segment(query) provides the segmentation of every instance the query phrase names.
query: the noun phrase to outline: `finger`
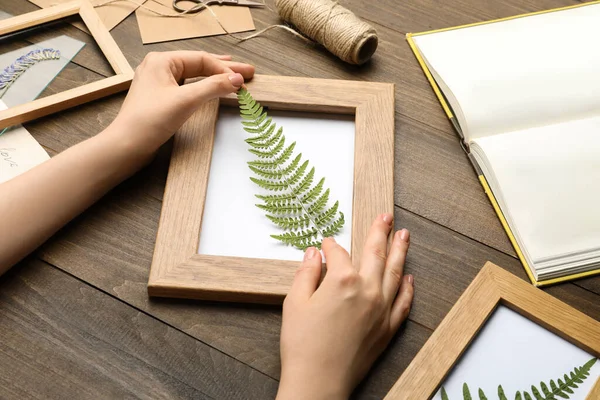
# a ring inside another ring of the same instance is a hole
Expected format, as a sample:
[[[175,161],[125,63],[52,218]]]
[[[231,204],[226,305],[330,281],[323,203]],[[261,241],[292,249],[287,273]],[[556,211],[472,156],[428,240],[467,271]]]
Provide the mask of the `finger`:
[[[383,295],[387,302],[387,304],[391,304],[394,300],[399,289],[402,281],[404,266],[408,249],[410,244],[410,234],[408,230],[404,229],[396,232],[393,238],[390,251],[387,260],[383,279],[382,288]]]
[[[222,54],[209,53],[209,54],[218,59],[224,61],[230,61],[232,60],[232,56],[230,55],[220,55]]]
[[[229,73],[233,70],[226,64],[230,61],[222,61],[209,53],[201,51],[174,51],[170,52],[160,53],[153,58],[164,57],[171,67],[174,78],[178,81],[190,78],[204,76],[209,76],[217,74]]]
[[[397,331],[401,324],[409,315],[412,304],[414,293],[414,279],[412,275],[406,275],[403,279],[397,296],[392,306],[390,317],[390,328],[394,334]]]
[[[231,69],[233,71],[242,74],[243,77],[247,80],[251,79],[254,75],[255,71],[255,67],[252,65],[244,63],[229,61],[224,61],[225,65]]]
[[[348,252],[332,238],[325,238],[322,243],[322,248],[326,261],[328,274],[330,272],[334,274],[342,273],[347,270],[352,270],[352,263]]]
[[[309,299],[316,290],[318,286],[321,275],[322,264],[320,252],[315,247],[311,247],[306,250],[303,261],[297,270],[290,290],[287,297],[292,301]]]
[[[184,85],[178,88],[183,98],[185,99],[184,104],[194,110],[203,103],[214,98],[224,96],[230,93],[237,92],[245,80],[242,75],[237,73],[225,73],[208,77],[199,81]]]
[[[378,215],[371,226],[364,247],[363,253],[361,257],[360,268],[359,273],[366,278],[371,278],[379,284],[381,284],[386,263],[387,255],[387,245],[389,234],[393,224],[393,216],[389,213]]]

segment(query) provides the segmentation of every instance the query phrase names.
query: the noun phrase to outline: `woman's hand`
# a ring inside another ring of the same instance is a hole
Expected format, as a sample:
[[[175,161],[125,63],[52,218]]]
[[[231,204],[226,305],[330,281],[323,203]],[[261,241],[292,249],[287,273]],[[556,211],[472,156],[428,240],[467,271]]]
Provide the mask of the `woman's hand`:
[[[306,251],[304,260],[297,272],[291,289],[284,302],[281,338],[281,352],[282,372],[278,399],[346,399],[357,384],[364,376],[409,314],[413,296],[413,276],[403,276],[404,263],[409,244],[409,233],[406,229],[396,232],[388,252],[388,236],[393,224],[392,214],[382,214],[375,220],[368,235],[359,269],[353,267],[348,253],[331,238],[324,240],[322,246],[327,262],[327,274],[319,286],[322,259],[320,253],[312,247]]]
[[[232,62],[230,56],[221,56],[199,51],[176,51],[160,53],[149,53],[136,70],[130,90],[118,115],[113,124],[117,126],[113,131],[120,132],[121,138],[130,141],[133,147],[139,150],[155,151],[170,138],[201,104],[211,99],[237,91],[245,81],[254,75],[254,67],[247,64]],[[185,79],[204,76],[208,78],[186,85],[180,85]]]
[[[110,189],[140,169],[192,114],[203,102],[238,90],[245,80],[254,76],[254,66],[231,62],[229,56],[216,56],[203,52],[186,52],[150,53],[137,69],[129,93],[115,121],[101,133],[65,151],[42,164],[7,182],[0,184],[0,218],[3,222],[0,227],[0,275],[47,239],[66,223],[88,207]],[[181,86],[183,79],[207,75],[204,80]]]

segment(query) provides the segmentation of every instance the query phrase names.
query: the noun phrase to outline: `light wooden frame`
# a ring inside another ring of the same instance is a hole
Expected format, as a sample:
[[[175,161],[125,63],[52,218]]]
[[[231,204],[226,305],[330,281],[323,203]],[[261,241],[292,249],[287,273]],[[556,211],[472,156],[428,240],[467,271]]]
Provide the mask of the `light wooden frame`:
[[[600,322],[595,320],[497,266],[488,262],[466,290],[386,396],[386,400],[408,400],[431,399],[452,369],[483,327],[498,305],[503,305],[520,314],[596,357],[600,357]],[[588,397],[595,393],[600,393],[600,379]]]
[[[16,32],[74,15],[79,15],[85,24],[114,71],[115,75],[101,80],[13,107],[0,112],[0,129],[32,120],[119,92],[128,89],[133,78],[134,72],[112,37],[99,18],[92,5],[86,0],[77,0],[24,14],[0,21],[0,36]]]
[[[204,104],[176,134],[148,286],[150,296],[174,297],[278,304],[282,302],[291,284],[298,262],[203,255],[197,254],[219,105],[238,105],[234,95]],[[254,98],[269,109],[349,114],[355,115],[355,144],[352,234],[351,254],[353,262],[359,260],[368,229],[376,215],[385,212],[393,212],[394,98],[394,84],[256,75],[247,85]]]

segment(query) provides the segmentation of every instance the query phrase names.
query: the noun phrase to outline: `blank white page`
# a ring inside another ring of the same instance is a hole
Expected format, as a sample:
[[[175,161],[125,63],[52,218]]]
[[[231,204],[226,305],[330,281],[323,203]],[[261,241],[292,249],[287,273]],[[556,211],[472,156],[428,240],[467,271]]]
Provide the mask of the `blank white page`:
[[[501,191],[495,194],[502,197],[507,208],[502,211],[509,214],[531,258],[536,262],[564,254],[583,254],[600,248],[600,187],[597,183],[600,179],[600,116],[587,119],[478,139],[473,142],[483,150]]]
[[[540,381],[548,385],[550,380],[556,381],[575,368],[581,366],[594,357],[588,353],[504,306],[500,306],[493,314],[449,375],[443,384],[450,400],[462,399],[462,384],[467,382],[473,399],[478,399],[477,389],[482,388],[488,399],[497,399],[498,385],[502,385],[507,399],[514,399],[516,391],[526,390],[531,394],[531,385],[535,385],[540,390]],[[589,376],[569,398],[573,400],[584,400],[600,374],[600,362],[596,361],[590,372]],[[442,399],[439,392],[434,396],[435,400]]]
[[[286,260],[302,260],[303,252],[273,239],[269,235],[283,232],[265,217],[265,212],[254,205],[259,202],[255,194],[273,194],[260,188],[248,178],[255,175],[248,167],[247,162],[257,158],[248,151],[249,145],[243,140],[250,136],[243,129],[237,108],[221,107],[217,124],[198,254]],[[287,145],[296,141],[295,153],[301,152],[304,160],[309,160],[309,165],[315,167],[315,183],[325,176],[324,188],[330,188],[330,200],[340,200],[340,210],[346,216],[343,230],[335,239],[350,252],[351,238],[353,186],[354,174],[354,148],[355,126],[353,117],[325,114],[269,111],[270,115],[279,127],[283,127]]]
[[[415,42],[430,65],[450,89],[460,105],[468,125],[462,127],[467,140],[499,133],[507,132],[600,114],[600,81],[598,73],[600,69],[600,53],[597,42],[600,35],[600,3],[576,8],[465,28],[413,37]]]

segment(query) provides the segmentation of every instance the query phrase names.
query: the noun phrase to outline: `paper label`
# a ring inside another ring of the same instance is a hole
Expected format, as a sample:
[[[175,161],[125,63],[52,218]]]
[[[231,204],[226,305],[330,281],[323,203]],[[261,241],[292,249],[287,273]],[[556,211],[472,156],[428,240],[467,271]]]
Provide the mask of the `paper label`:
[[[51,158],[42,147],[22,125],[9,128],[0,138],[0,183],[4,182],[13,178]],[[7,109],[5,103],[0,100],[0,110]]]

